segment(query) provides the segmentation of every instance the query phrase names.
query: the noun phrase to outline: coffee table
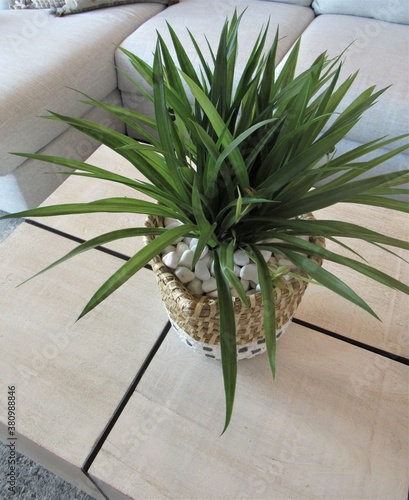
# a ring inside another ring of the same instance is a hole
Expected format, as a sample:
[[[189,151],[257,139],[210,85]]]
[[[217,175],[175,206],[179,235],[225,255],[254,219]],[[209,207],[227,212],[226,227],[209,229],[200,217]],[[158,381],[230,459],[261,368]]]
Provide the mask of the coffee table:
[[[406,499],[408,482],[409,362],[407,299],[376,285],[368,286],[362,278],[345,273],[345,278],[379,313],[384,323],[375,322],[355,307],[319,287],[309,287],[292,325],[278,343],[277,378],[272,382],[264,355],[240,362],[235,408],[231,425],[223,436],[224,400],[220,363],[192,353],[169,327],[153,275],[145,269],[86,317],[75,323],[83,306],[104,279],[141,245],[140,241],[126,240],[83,255],[16,288],[16,285],[68,251],[78,242],[110,229],[110,224],[140,225],[145,217],[109,214],[26,221],[0,247],[0,342],[2,350],[0,365],[1,409],[6,409],[7,385],[16,385],[18,449],[97,498],[193,498],[198,499],[229,498],[371,498]],[[126,194],[125,188],[72,176],[45,203],[81,201]],[[408,219],[398,214],[391,219],[386,211],[344,206],[322,214],[327,217],[346,216],[384,228],[391,234],[408,228]],[[88,161],[139,177],[125,160],[101,146]],[[408,270],[395,259],[383,259],[371,250],[371,257],[389,272],[406,280]],[[7,440],[6,412],[0,412],[0,438]]]

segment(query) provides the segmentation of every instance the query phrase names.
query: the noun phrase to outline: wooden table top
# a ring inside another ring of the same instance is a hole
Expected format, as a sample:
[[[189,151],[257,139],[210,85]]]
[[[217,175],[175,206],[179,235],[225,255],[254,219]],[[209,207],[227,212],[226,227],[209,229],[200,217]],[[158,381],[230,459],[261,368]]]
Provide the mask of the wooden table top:
[[[109,298],[100,306],[76,323],[76,319],[91,296],[109,275],[124,262],[94,249],[92,256],[82,255],[18,287],[19,284],[74,247],[71,241],[44,230],[23,224],[0,245],[0,276],[1,290],[0,313],[0,343],[1,347],[0,368],[0,407],[6,409],[7,386],[16,385],[18,450],[54,471],[57,463],[57,472],[74,482],[81,481],[80,470],[122,398],[144,362],[167,322],[167,318],[153,274],[147,270],[143,270]],[[4,442],[7,437],[6,413],[2,411],[0,417],[0,436]]]
[[[342,299],[317,286],[309,286],[296,317],[308,325],[292,324],[278,344],[276,380],[272,382],[265,355],[240,362],[235,409],[230,427],[222,437],[224,397],[220,362],[194,355],[171,330],[141,376],[134,393],[121,412],[115,411],[124,397],[166,325],[166,316],[152,272],[144,270],[78,323],[74,321],[99,284],[124,262],[120,258],[95,250],[75,258],[16,289],[16,285],[73,248],[74,243],[66,237],[48,232],[47,227],[84,240],[118,227],[142,225],[146,217],[117,214],[96,214],[42,219],[45,229],[23,224],[0,246],[0,341],[3,354],[0,364],[0,377],[3,387],[14,383],[18,390],[20,444],[28,455],[99,498],[103,498],[80,470],[85,470],[110,499],[186,498],[209,499],[269,498],[370,499],[406,500],[408,481],[409,370],[405,360],[409,355],[407,298],[340,269],[345,280],[373,306],[384,322],[380,323]],[[65,182],[44,204],[91,200],[128,193],[128,188],[74,176]],[[343,207],[342,215],[358,223],[359,216],[375,229],[379,224],[390,235],[409,228],[407,218],[376,209]],[[103,146],[88,161],[133,176],[133,166]],[[397,259],[381,258],[377,251],[359,246],[380,268],[406,281],[409,267]],[[141,239],[128,239],[111,245],[112,249],[131,256],[142,244]],[[338,206],[321,215],[336,218],[340,214]],[[4,421],[0,419],[0,438],[5,439]],[[100,439],[113,416],[111,432]],[[0,401],[4,408],[6,394],[3,390]]]
[[[181,343],[175,332],[170,332],[90,469],[90,474],[112,498],[118,499],[125,495],[131,498],[226,499],[406,499],[408,483],[408,367],[333,338],[293,324],[279,341],[276,379],[272,381],[265,355],[239,362],[236,402],[231,423],[224,435],[220,436],[224,422],[224,397],[220,362],[191,353],[188,347]],[[104,489],[107,483],[116,490]]]

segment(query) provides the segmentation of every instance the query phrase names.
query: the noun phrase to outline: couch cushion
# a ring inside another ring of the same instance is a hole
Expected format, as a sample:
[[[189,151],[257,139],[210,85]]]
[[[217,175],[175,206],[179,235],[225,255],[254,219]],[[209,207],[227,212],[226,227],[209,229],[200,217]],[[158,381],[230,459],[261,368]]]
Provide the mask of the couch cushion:
[[[114,59],[115,44],[119,43],[145,21],[165,8],[163,5],[150,3],[132,5],[85,13],[79,16],[55,17],[43,10],[0,11],[0,174],[9,173],[25,159],[7,154],[13,151],[36,152],[68,128],[63,124],[38,118],[49,110],[81,117],[89,108],[78,101],[83,97],[66,87],[79,90],[99,99],[103,99],[117,87],[117,80]]]
[[[260,0],[263,1],[268,1],[277,2],[286,3],[304,6],[310,6],[312,2],[312,0]]]
[[[343,109],[365,89],[375,84],[378,89],[391,86],[366,113],[360,121],[347,135],[350,140],[362,143],[384,135],[395,136],[409,132],[409,73],[408,69],[409,53],[409,26],[356,17],[339,15],[318,16],[303,33],[299,58],[298,73],[307,68],[319,54],[327,50],[331,57],[337,56],[351,44],[343,57],[344,62],[341,74],[341,80],[359,69],[358,75],[344,102],[339,109]]]
[[[409,4],[408,0],[314,0],[312,6],[316,14],[339,14],[350,15],[374,18],[380,20],[397,23],[405,24],[409,24]]]
[[[269,18],[271,23],[267,41],[267,45],[272,43],[279,24],[281,39],[278,51],[278,61],[282,58],[292,44],[314,18],[314,14],[311,8],[283,3],[261,1],[257,0],[231,0],[227,2],[219,2],[219,0],[180,0],[179,4],[170,7],[146,23],[124,40],[122,47],[136,54],[151,64],[157,36],[156,31],[160,32],[164,39],[168,40],[171,53],[173,53],[166,23],[169,22],[180,38],[189,54],[192,54],[192,64],[198,63],[198,57],[194,55],[193,47],[187,29],[188,27],[206,53],[205,34],[214,49],[218,41],[221,29],[227,17],[232,15],[236,7],[239,13],[245,10],[241,23],[239,35],[240,51],[238,62],[238,67],[243,69],[252,47],[261,28],[266,25]],[[118,74],[118,86],[126,97],[126,106],[153,115],[151,104],[124,75]],[[147,88],[142,78],[136,75],[126,55],[118,50],[115,56],[117,66],[119,70],[131,75],[138,83]],[[129,129],[127,133],[134,134]]]
[[[178,2],[180,0],[66,0],[61,9],[56,10],[57,15],[65,15],[85,12],[98,9],[138,3],[158,3],[164,5],[172,5]]]

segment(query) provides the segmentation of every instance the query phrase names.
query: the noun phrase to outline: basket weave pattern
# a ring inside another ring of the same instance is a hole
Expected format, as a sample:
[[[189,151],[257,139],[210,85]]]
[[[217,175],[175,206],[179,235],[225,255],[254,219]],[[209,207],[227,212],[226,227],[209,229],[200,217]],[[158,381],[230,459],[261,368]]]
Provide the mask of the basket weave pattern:
[[[160,290],[161,296],[171,320],[175,323],[195,340],[210,345],[220,345],[220,320],[218,304],[218,300],[204,296],[193,296],[172,272],[163,263],[160,257],[156,256],[151,263]],[[236,340],[237,346],[242,346],[264,338],[263,323],[263,309],[261,292],[248,296],[250,306],[248,310],[239,298],[234,298],[234,308],[236,320]],[[276,318],[276,326],[277,332],[291,320],[298,306],[307,287],[308,283],[296,278],[286,282],[285,289],[275,288]],[[163,222],[161,217],[149,215],[145,223],[146,227],[163,227]],[[310,240],[321,246],[325,246],[324,238],[318,237]],[[149,243],[153,238],[149,236],[145,236],[145,244]],[[320,265],[321,259],[311,258]]]

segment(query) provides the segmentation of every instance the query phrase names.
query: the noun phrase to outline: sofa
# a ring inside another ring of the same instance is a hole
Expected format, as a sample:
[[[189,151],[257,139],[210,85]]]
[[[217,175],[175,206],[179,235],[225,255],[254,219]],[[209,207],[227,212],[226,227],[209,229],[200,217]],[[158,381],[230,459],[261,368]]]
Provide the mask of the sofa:
[[[68,115],[90,119],[125,132],[123,124],[100,110],[92,108],[80,101],[85,98],[78,91],[97,99],[121,105],[154,116],[151,104],[123,73],[130,74],[142,87],[145,83],[134,71],[125,55],[118,48],[118,44],[151,63],[158,31],[168,40],[167,21],[183,40],[186,48],[192,47],[186,28],[205,46],[205,35],[212,46],[216,43],[222,24],[236,10],[245,11],[240,28],[241,46],[238,65],[242,67],[260,28],[270,21],[268,44],[272,42],[278,25],[281,37],[277,56],[278,72],[295,40],[302,37],[298,71],[302,71],[324,50],[334,57],[345,50],[342,73],[345,77],[359,69],[359,73],[350,95],[350,100],[369,86],[390,87],[340,145],[337,153],[378,137],[409,133],[409,0],[182,0],[171,6],[139,0],[133,3],[58,17],[46,9],[0,10],[0,210],[12,212],[38,206],[66,177],[60,168],[10,154],[10,152],[37,152],[85,160],[98,146],[98,142],[90,139],[58,122],[38,118],[49,110]],[[379,171],[408,167],[409,155],[407,151],[379,166]],[[137,139],[137,132],[128,128],[125,133]]]

